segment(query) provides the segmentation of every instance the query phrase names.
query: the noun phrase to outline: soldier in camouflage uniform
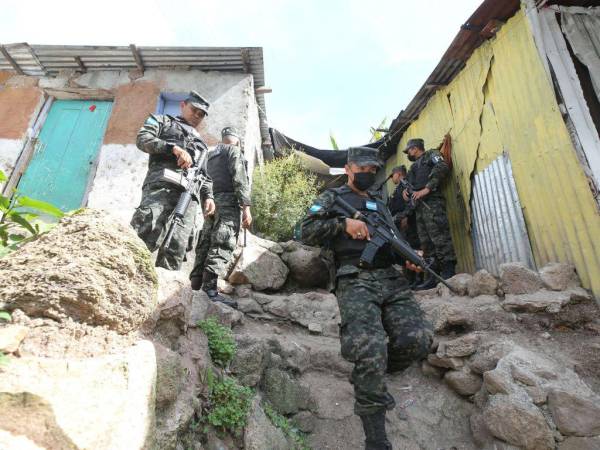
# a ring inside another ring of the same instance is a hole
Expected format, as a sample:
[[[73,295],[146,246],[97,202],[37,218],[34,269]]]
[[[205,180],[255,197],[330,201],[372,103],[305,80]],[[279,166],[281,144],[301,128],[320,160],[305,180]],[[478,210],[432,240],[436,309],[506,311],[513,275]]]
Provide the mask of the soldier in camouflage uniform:
[[[179,172],[191,167],[200,158],[199,154],[194,155],[189,145],[185,149],[185,142],[192,142],[199,148],[208,151],[196,128],[207,114],[209,105],[197,92],[192,91],[186,100],[181,103],[181,115],[176,117],[168,115],[150,115],[138,133],[137,138],[137,147],[142,151],[149,154],[148,170],[142,188],[142,199],[131,220],[132,226],[151,252],[157,249],[165,235],[169,219],[179,199],[181,191],[177,186],[161,179],[164,168]],[[185,254],[189,236],[193,226],[198,204],[196,201],[192,201],[183,220],[183,227],[177,227],[168,248],[159,251],[155,265],[171,270],[179,270]],[[205,214],[210,215],[214,213],[215,206],[212,197],[212,183],[209,179],[202,189],[201,195],[204,202]]]
[[[335,256],[336,270],[336,295],[341,315],[341,326],[340,335],[342,356],[354,364],[351,380],[355,394],[355,413],[361,417],[366,438],[365,445],[367,450],[391,449],[385,430],[385,413],[396,405],[394,399],[387,390],[384,378],[386,371],[392,373],[404,370],[414,361],[424,358],[428,353],[432,338],[432,329],[414,298],[403,275],[392,266],[394,258],[389,247],[384,246],[377,253],[372,268],[360,267],[360,257],[370,237],[366,223],[351,218],[333,202],[338,195],[365,215],[382,215],[385,219],[386,206],[374,193],[367,190],[374,184],[376,170],[381,166],[376,150],[362,147],[348,149],[348,162],[344,169],[348,176],[348,183],[340,188],[328,189],[316,199],[300,225],[300,236],[303,242],[309,245],[323,245],[332,250]]]
[[[208,155],[208,172],[213,181],[213,188],[216,207],[216,212],[214,216],[206,218],[200,239],[196,248],[196,255],[194,267],[190,275],[192,289],[197,290],[202,288],[213,301],[220,301],[233,307],[237,307],[236,302],[225,298],[217,293],[217,280],[219,276],[224,277],[231,260],[237,241],[240,225],[240,211],[242,227],[248,228],[252,221],[250,209],[251,202],[249,181],[237,131],[232,126],[222,129],[222,143],[218,144]]]
[[[407,178],[414,189],[413,198],[416,204],[415,209],[418,234],[422,249],[425,257],[435,257],[434,270],[440,270],[442,278],[447,279],[455,275],[456,258],[450,233],[444,197],[441,192],[442,183],[449,173],[450,169],[439,152],[434,149],[425,151],[423,139],[409,139],[404,152],[413,163],[410,168]],[[433,277],[429,277],[424,283],[416,287],[417,290],[429,289],[436,286],[437,282]],[[408,201],[408,194],[404,192],[404,199]]]

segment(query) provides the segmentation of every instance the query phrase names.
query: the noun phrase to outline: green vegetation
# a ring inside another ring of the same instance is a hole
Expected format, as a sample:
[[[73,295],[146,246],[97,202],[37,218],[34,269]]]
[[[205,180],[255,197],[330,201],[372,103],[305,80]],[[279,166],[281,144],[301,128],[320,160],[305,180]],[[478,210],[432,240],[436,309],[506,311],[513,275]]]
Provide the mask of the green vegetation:
[[[254,171],[252,195],[254,225],[256,231],[271,239],[278,241],[288,240],[292,238],[294,226],[305,213],[307,209],[318,194],[318,186],[316,176],[306,171],[301,164],[300,159],[294,154],[265,163],[264,169]]]
[[[214,376],[208,376],[209,398],[209,403],[208,408],[210,412],[206,417],[208,424],[222,431],[226,431],[238,436],[246,425],[254,393],[252,389],[248,387],[242,386],[233,378],[225,377],[217,381],[214,380]]]
[[[221,367],[226,367],[233,358],[237,348],[233,335],[230,329],[222,325],[213,317],[208,318],[199,322],[198,321],[198,326],[202,329],[208,338],[209,352],[213,363]]]
[[[25,243],[36,238],[40,234],[49,230],[54,225],[38,220],[41,215],[50,216],[54,218],[60,218],[64,215],[62,211],[50,204],[42,201],[32,199],[15,191],[12,197],[0,195],[0,257],[4,256],[9,253],[15,250]],[[7,179],[6,175],[0,169],[0,183],[4,183]]]
[[[296,427],[293,424],[290,420],[273,409],[271,405],[266,402],[263,406],[263,410],[274,426],[280,429],[293,444],[293,450],[311,450],[306,440],[306,436]]]
[[[387,119],[385,116],[383,119],[377,127],[370,127],[370,129],[371,137],[369,142],[372,143],[377,141],[381,139],[385,134],[385,132],[379,130],[383,130],[388,126],[386,125]]]

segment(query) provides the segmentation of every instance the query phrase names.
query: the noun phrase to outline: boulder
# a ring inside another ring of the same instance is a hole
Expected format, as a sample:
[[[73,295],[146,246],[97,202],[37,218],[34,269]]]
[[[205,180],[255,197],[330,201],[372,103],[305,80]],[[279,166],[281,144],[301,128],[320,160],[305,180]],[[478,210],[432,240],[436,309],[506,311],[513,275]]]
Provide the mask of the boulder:
[[[16,351],[23,340],[26,336],[28,332],[28,328],[24,326],[20,325],[9,325],[5,326],[0,326],[0,352],[5,353],[12,353]]]
[[[314,408],[314,401],[311,397],[309,387],[294,379],[286,371],[273,367],[266,370],[261,386],[266,399],[270,402],[275,410],[284,415],[297,413],[301,410],[306,410]]]
[[[567,263],[558,263],[550,263],[539,270],[539,274],[544,284],[548,289],[558,291],[566,290],[569,287],[574,287],[579,285],[579,281],[573,264]]]
[[[454,370],[448,371],[443,378],[450,388],[459,394],[465,396],[469,396],[478,392],[481,387],[483,382],[481,376],[474,374],[468,368],[458,371]]]
[[[502,308],[508,311],[517,312],[540,313],[538,312],[557,313],[571,301],[571,295],[567,292],[560,292],[542,290],[534,293],[515,295],[507,294],[502,304]]]
[[[501,290],[506,294],[526,294],[536,292],[544,286],[538,273],[528,268],[522,263],[514,262],[516,263],[506,263],[500,265]]]
[[[286,280],[289,270],[288,268],[278,255],[262,247],[256,246],[245,247],[232,272],[228,280],[231,284],[251,284],[254,289],[259,291],[266,290],[277,290],[283,286]]]
[[[286,450],[291,449],[283,432],[278,428],[273,425],[263,410],[260,405],[260,399],[258,396],[253,402],[251,410],[245,430],[244,435],[244,450],[263,450],[267,449],[276,450]]]
[[[460,358],[448,357],[441,357],[436,354],[429,354],[427,360],[428,363],[433,366],[443,368],[458,369],[464,365],[464,360]]]
[[[256,386],[260,382],[263,373],[268,364],[269,354],[267,347],[263,342],[244,336],[240,336],[237,340],[238,345],[236,353],[231,363],[230,368],[231,372],[237,377],[241,384],[252,387]]]
[[[97,210],[84,210],[63,218],[55,228],[23,246],[8,257],[0,259],[0,303],[5,303],[8,309],[20,308],[30,317],[47,317],[61,322],[67,318],[95,326],[104,325],[123,334],[138,329],[156,307],[156,296],[157,280],[150,253],[131,228],[121,225],[107,213]]]
[[[518,396],[508,395],[491,395],[483,412],[484,423],[492,435],[504,441],[527,450],[553,450],[555,446],[553,434],[540,410],[531,403]]]
[[[452,340],[444,341],[440,341],[436,354],[441,357],[466,357],[476,352],[479,341],[479,336],[472,333]]]
[[[300,245],[292,251],[283,253],[281,257],[290,270],[290,276],[299,286],[308,288],[313,287],[326,287],[329,280],[329,271],[325,263],[321,257],[321,249],[302,245]]]
[[[569,437],[559,444],[558,450],[600,450],[600,437],[595,437],[591,438],[585,437]]]
[[[0,372],[0,430],[16,435],[24,436],[44,448],[69,449],[86,448],[102,450],[145,448],[151,447],[154,435],[156,364],[154,346],[148,341],[141,342],[120,352],[95,358],[67,359],[29,357],[13,358]]]
[[[467,273],[459,273],[445,281],[455,290],[455,294],[463,296],[467,295],[468,291],[468,287],[471,283],[472,279],[472,275]],[[443,284],[440,285],[445,287]]]
[[[468,287],[468,292],[469,296],[474,297],[481,295],[496,295],[499,285],[498,280],[491,274],[484,269],[478,271],[474,274]]]
[[[549,390],[548,399],[548,406],[554,420],[559,431],[564,435],[589,436],[600,435],[600,396],[594,394],[590,392],[580,392],[571,390],[567,391],[559,388]]]

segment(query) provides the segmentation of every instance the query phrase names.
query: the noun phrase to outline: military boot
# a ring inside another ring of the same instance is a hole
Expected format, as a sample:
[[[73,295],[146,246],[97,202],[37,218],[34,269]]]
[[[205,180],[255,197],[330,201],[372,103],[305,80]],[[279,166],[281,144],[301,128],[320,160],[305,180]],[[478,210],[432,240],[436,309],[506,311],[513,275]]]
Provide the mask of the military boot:
[[[191,288],[192,290],[196,291],[201,289],[202,285],[202,277],[200,276],[192,276],[191,278],[190,276]]]
[[[360,416],[362,422],[365,435],[365,450],[392,450],[392,447],[387,438],[385,427],[385,410],[382,410],[374,414]]]
[[[202,280],[202,290],[205,291],[210,300],[214,302],[219,302],[224,304],[230,307],[237,309],[238,305],[236,301],[223,296],[218,293],[217,286],[217,281],[218,277],[217,275],[204,270]]]

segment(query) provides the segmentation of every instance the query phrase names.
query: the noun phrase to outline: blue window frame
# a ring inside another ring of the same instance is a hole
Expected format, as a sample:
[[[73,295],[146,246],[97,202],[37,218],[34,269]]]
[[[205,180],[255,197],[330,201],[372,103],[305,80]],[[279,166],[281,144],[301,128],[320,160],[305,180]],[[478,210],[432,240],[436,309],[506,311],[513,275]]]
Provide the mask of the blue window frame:
[[[188,94],[186,93],[161,93],[157,103],[156,114],[165,114],[173,116],[178,116],[180,113],[180,102],[186,99]]]

